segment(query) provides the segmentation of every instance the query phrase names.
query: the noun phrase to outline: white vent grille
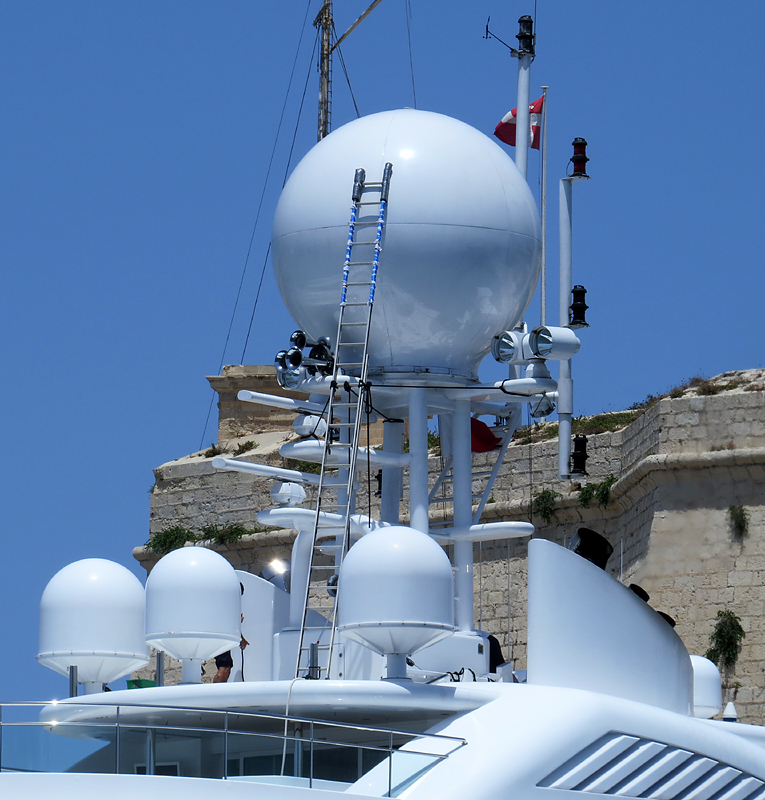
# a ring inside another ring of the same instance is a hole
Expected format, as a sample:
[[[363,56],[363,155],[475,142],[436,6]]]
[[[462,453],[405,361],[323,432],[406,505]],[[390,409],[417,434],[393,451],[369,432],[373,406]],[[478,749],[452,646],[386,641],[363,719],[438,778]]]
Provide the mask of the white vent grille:
[[[649,800],[765,800],[765,782],[719,761],[684,749],[651,740],[619,733],[609,733],[582,750],[537,784],[541,787],[569,790],[632,798],[645,798]]]

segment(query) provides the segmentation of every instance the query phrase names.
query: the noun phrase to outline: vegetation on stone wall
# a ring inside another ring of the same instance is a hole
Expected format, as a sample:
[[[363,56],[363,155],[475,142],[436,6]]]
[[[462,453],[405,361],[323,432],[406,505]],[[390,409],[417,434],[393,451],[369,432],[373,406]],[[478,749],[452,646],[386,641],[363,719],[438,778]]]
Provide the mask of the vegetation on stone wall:
[[[247,440],[236,447],[233,453],[234,456],[240,456],[249,451],[257,448],[258,444],[250,440]]]
[[[559,493],[551,489],[545,488],[538,492],[533,494],[530,511],[531,511],[531,516],[536,515],[542,518],[545,524],[549,524],[556,512],[557,500],[563,496]]]
[[[741,542],[746,535],[748,535],[749,529],[749,513],[742,505],[730,505],[728,509],[728,518],[731,535],[735,541]]]
[[[741,624],[741,619],[733,612],[727,609],[717,611],[717,621],[710,636],[710,646],[705,655],[710,660],[716,663],[721,670],[729,671],[734,670],[741,647],[741,643],[746,634]]]
[[[579,496],[579,505],[585,508],[589,508],[590,503],[594,500],[601,509],[605,509],[610,501],[610,489],[616,483],[617,479],[613,474],[609,474],[604,480],[598,483],[589,483],[583,486],[578,490]]]
[[[226,526],[206,525],[198,532],[180,525],[171,526],[151,535],[145,545],[156,554],[161,556],[188,543],[195,544],[207,541],[223,546],[230,545],[240,540],[246,535],[262,532],[269,528],[258,528],[250,529],[241,524],[235,523]]]

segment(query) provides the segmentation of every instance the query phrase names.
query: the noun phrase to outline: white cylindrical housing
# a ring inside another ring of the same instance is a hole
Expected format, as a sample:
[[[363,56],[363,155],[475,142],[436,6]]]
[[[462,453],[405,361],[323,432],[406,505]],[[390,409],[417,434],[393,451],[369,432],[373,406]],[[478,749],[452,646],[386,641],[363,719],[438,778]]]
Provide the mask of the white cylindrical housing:
[[[211,550],[201,547],[182,547],[165,555],[155,566],[147,579],[146,590],[146,642],[178,659],[209,659],[240,643],[241,605],[241,589],[234,569],[225,558]]]
[[[709,719],[717,715],[722,708],[722,692],[721,677],[718,667],[710,660],[704,657],[696,655],[690,655],[693,672],[693,716],[698,718]]]
[[[392,653],[408,655],[454,632],[453,607],[453,586],[451,566],[445,552],[427,534],[404,526],[392,526],[366,535],[351,547],[340,569],[338,605],[339,609],[339,630],[347,637],[363,644],[378,653],[387,655]]]
[[[70,666],[77,666],[79,682],[100,685],[117,679],[149,662],[149,650],[144,639],[144,592],[140,581],[125,567],[106,559],[85,559],[70,564],[55,574],[44,590],[40,605],[39,662],[65,676]]]

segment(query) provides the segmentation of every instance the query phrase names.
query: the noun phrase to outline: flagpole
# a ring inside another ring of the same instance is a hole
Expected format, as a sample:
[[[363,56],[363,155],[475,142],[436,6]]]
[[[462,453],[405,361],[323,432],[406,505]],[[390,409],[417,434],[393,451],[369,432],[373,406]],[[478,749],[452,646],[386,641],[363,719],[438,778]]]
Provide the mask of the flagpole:
[[[542,137],[541,146],[542,152],[541,175],[541,229],[542,233],[541,250],[541,311],[540,320],[542,326],[546,325],[546,241],[547,219],[547,189],[546,185],[547,155],[546,141],[547,137],[547,94],[548,86],[542,86],[543,95],[542,112]]]

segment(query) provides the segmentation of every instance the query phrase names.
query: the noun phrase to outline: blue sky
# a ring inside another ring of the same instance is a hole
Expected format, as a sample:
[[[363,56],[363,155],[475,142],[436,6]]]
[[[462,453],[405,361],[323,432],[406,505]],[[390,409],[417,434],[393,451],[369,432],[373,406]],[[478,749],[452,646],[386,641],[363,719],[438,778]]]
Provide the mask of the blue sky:
[[[1,469],[3,512],[1,698],[42,698],[65,694],[66,680],[37,665],[37,607],[43,587],[57,570],[77,558],[106,557],[135,568],[130,549],[146,540],[153,467],[199,448],[210,398],[207,376],[219,366],[308,2],[34,0],[6,0],[0,6],[0,213],[2,363],[6,452]],[[617,410],[699,374],[763,366],[763,345],[751,331],[762,317],[763,273],[760,219],[763,207],[762,4],[688,3],[537,0],[537,58],[532,69],[532,100],[547,83],[549,94],[550,273],[557,265],[557,181],[564,173],[575,135],[588,139],[592,180],[575,188],[574,280],[587,286],[590,324],[574,366],[577,413]],[[534,4],[503,0],[412,0],[411,32],[417,107],[458,117],[487,133],[515,103],[517,63],[502,45],[482,38],[488,15],[496,35],[513,42],[519,15],[534,12]],[[342,48],[361,114],[414,104],[403,0],[385,0]],[[313,0],[224,363],[240,363],[269,235],[272,210],[281,187],[305,81],[309,81],[292,165],[315,141],[316,72],[310,67],[318,0]],[[269,363],[293,328],[268,269],[244,362]],[[340,66],[335,62],[334,126],[355,116]],[[335,2],[336,27],[342,31],[368,5],[366,0]],[[538,194],[538,155],[531,153],[530,184]],[[554,314],[556,290],[550,283],[550,314]],[[539,316],[536,298],[527,317]]]

